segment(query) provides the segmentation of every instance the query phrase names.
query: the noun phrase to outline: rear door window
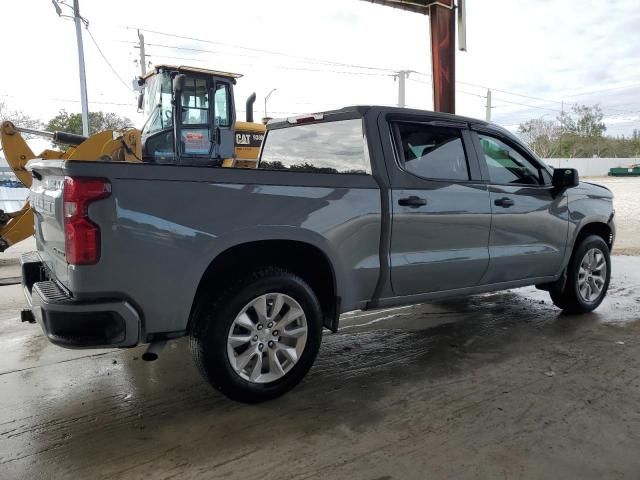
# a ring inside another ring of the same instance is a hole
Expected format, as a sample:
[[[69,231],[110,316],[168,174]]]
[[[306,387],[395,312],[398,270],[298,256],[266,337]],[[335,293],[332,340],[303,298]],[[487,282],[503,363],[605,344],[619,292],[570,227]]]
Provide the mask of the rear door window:
[[[469,167],[461,135],[461,131],[454,127],[444,127],[418,123],[397,123],[397,128],[399,144],[402,154],[402,167],[408,172],[420,177],[428,179],[466,181],[470,179]]]
[[[259,167],[261,169],[285,170],[316,173],[362,174],[371,174],[371,169],[369,161],[365,154],[365,142],[361,118],[294,126],[270,130],[266,136]]]

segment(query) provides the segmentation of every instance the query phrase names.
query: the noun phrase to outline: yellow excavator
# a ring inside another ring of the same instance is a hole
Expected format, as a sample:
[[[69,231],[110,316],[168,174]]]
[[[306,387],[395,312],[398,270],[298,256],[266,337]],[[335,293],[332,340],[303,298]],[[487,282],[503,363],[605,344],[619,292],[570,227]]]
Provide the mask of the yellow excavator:
[[[18,127],[9,121],[2,122],[0,137],[6,160],[18,178],[28,189],[31,185],[32,177],[25,167],[27,162],[35,158],[56,160],[111,161],[156,163],[238,168],[255,168],[266,127],[262,124],[253,122],[253,105],[256,97],[254,92],[246,101],[246,122],[237,121],[233,88],[240,74],[183,66],[158,65],[146,75],[139,78],[140,92],[137,107],[144,112],[143,130],[129,129],[121,131],[106,130],[87,137],[63,132],[48,132]],[[7,213],[0,210],[0,253],[12,245],[34,234],[33,214],[28,201],[19,211]],[[20,133],[49,137],[54,143],[68,146],[67,151],[45,150],[36,157]]]

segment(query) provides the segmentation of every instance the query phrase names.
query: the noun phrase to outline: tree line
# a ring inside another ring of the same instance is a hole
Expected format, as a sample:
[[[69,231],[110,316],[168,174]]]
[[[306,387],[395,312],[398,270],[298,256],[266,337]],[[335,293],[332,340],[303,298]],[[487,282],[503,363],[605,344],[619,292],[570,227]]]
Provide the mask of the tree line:
[[[0,101],[0,122],[7,120],[12,121],[16,126],[21,127],[47,131],[51,132],[58,131],[82,135],[82,115],[79,113],[70,113],[63,109],[59,111],[57,115],[45,122],[28,115],[20,110],[12,110],[4,101]],[[89,135],[106,130],[120,130],[133,127],[133,122],[127,117],[122,117],[112,112],[95,111],[97,112],[89,112]],[[26,138],[31,138],[27,134]]]
[[[599,105],[590,106],[580,105],[574,105],[571,110],[562,112],[556,119],[552,120],[543,118],[533,119],[520,124],[518,128],[518,133],[522,138],[539,157],[546,158],[600,157],[607,158],[635,158],[640,157],[640,133],[639,129],[634,129],[631,136],[609,136],[605,135],[607,128],[603,120],[604,115]]]
[[[571,110],[563,112],[555,119],[537,118],[521,123],[518,128],[518,133],[536,154],[543,158],[563,157],[605,157],[636,158],[640,157],[640,130],[634,129],[631,136],[620,136],[614,137],[605,135],[607,128],[603,120],[604,114],[599,106],[574,105]],[[4,101],[0,101],[0,121],[11,120],[18,126],[49,131],[60,131],[82,135],[82,118],[80,113],[70,113],[63,109],[57,115],[44,123],[18,110],[11,110]],[[98,111],[89,113],[89,134],[107,130],[119,130],[132,127],[133,123],[128,117],[121,117],[114,113]]]

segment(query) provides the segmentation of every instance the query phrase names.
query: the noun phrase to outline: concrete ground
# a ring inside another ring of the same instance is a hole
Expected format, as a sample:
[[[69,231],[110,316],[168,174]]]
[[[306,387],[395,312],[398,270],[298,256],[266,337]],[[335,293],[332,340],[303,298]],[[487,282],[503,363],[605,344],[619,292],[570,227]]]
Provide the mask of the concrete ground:
[[[617,236],[614,248],[614,253],[629,255],[640,255],[640,177],[599,177],[584,179],[587,181],[604,185],[612,191],[614,195],[614,206],[616,210]]]
[[[19,324],[18,316],[23,303],[19,284],[0,288],[0,479],[94,478],[168,478],[361,479],[492,479],[497,478],[640,479],[640,257],[614,256],[613,278],[607,299],[594,314],[565,317],[550,303],[547,293],[528,288],[470,297],[464,300],[343,315],[339,334],[326,333],[319,357],[306,379],[294,391],[272,402],[250,407],[229,401],[205,384],[192,365],[186,340],[170,343],[157,362],[147,363],[139,360],[144,349],[75,351],[50,346],[36,325]],[[618,207],[619,239],[629,239],[629,253],[640,248]],[[5,257],[0,276],[11,273],[16,264]]]
[[[173,342],[156,363],[140,361],[142,350],[70,351],[48,344],[36,325],[21,325],[16,317],[23,304],[19,285],[0,287],[0,457],[0,479],[69,478],[285,478],[418,479],[431,478],[640,478],[640,257],[614,257],[615,274],[608,297],[596,313],[573,317],[562,316],[550,303],[546,294],[531,288],[472,297],[459,301],[343,316],[341,332],[326,335],[317,363],[299,387],[280,399],[253,407],[228,401],[203,383],[191,362],[186,341]]]

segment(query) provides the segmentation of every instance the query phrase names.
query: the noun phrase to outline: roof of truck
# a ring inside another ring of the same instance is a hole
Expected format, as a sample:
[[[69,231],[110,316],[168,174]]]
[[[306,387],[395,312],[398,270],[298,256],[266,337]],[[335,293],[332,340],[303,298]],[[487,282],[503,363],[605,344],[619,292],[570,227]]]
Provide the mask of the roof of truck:
[[[356,113],[360,115],[363,115],[371,111],[376,111],[380,113],[407,115],[416,115],[425,116],[435,120],[462,122],[477,125],[481,125],[495,129],[502,129],[502,127],[479,119],[447,113],[407,108],[383,106],[371,105],[353,105],[337,109],[299,115],[286,118],[277,118],[270,121],[268,125],[274,127],[280,127],[290,123],[293,119],[309,117],[315,115],[322,115],[326,121],[332,117],[339,117],[348,114]]]
[[[412,121],[410,117],[415,116],[417,121],[438,122],[456,122],[460,124],[466,124],[473,127],[503,135],[518,143],[525,150],[535,156],[528,146],[512,132],[497,124],[474,118],[447,113],[407,108],[370,105],[355,105],[344,107],[340,109],[314,113],[304,114],[293,117],[274,119],[267,124],[267,130],[290,127],[298,124],[340,120],[371,115],[389,114],[396,115],[403,121]]]

